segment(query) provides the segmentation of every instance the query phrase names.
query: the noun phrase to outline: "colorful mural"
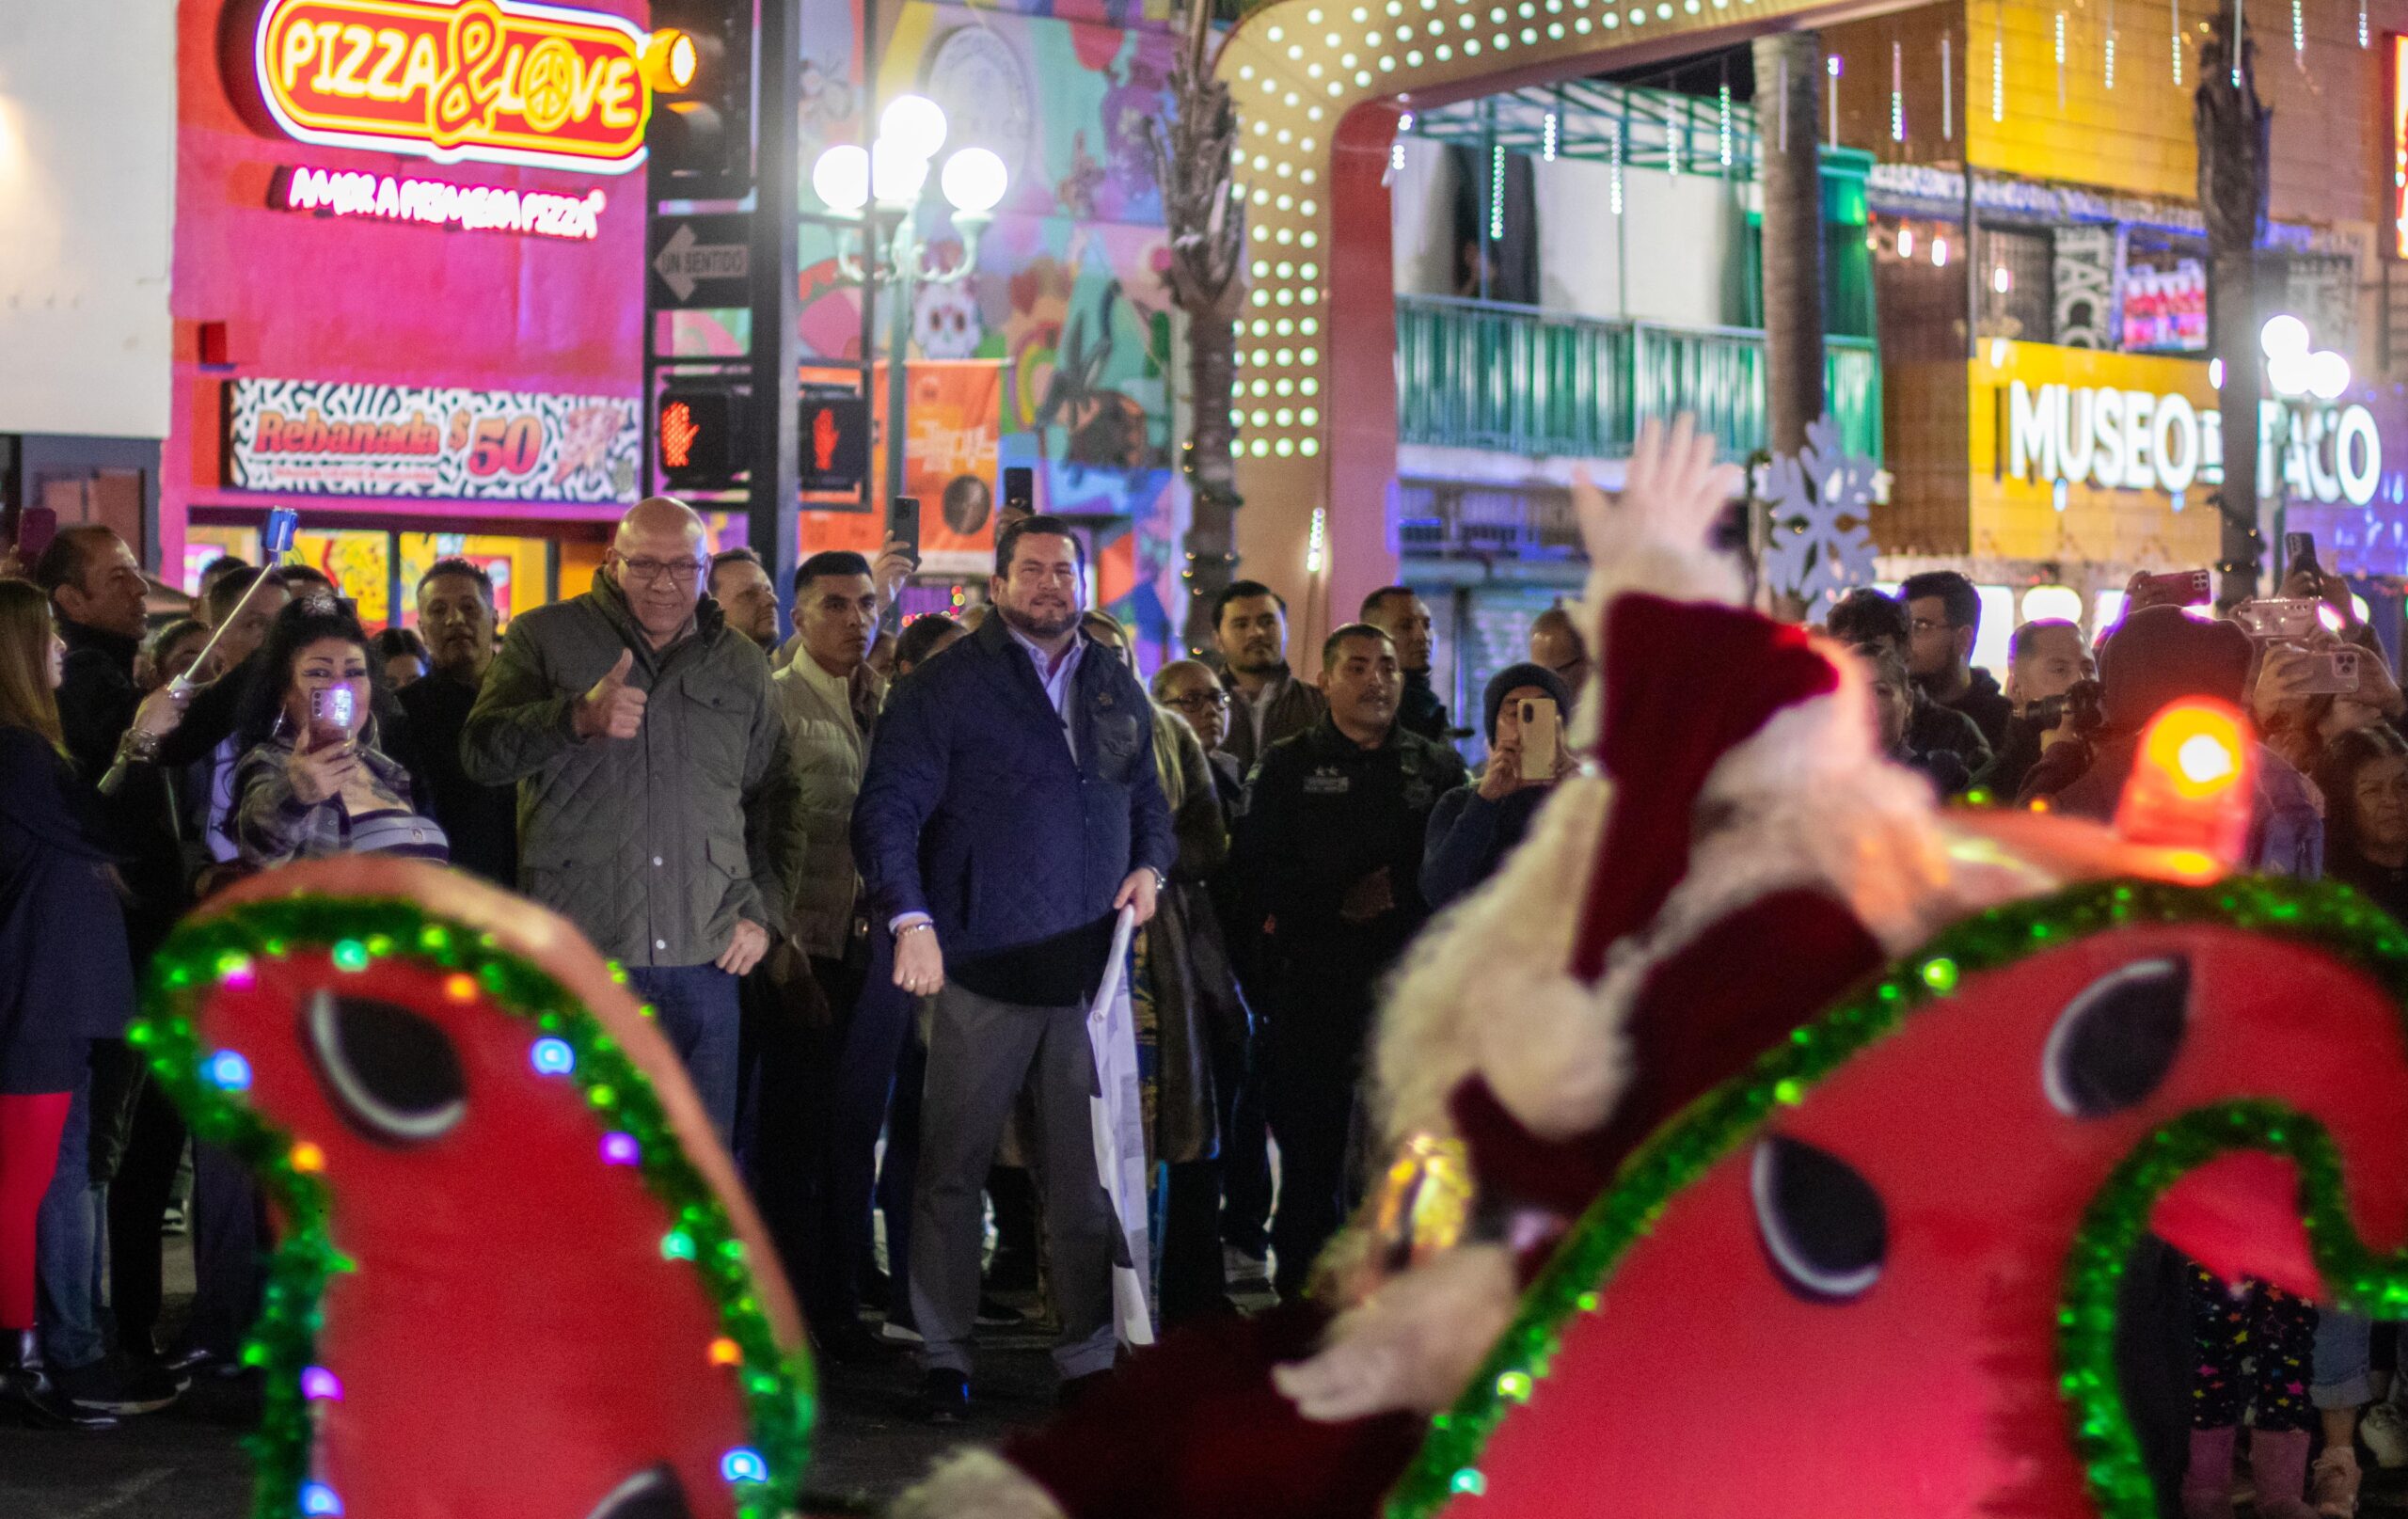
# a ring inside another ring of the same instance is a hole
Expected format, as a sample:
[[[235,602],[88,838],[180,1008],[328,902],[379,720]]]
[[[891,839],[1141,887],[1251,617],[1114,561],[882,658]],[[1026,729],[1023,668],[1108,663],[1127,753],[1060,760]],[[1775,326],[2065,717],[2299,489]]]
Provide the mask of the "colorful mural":
[[[1034,467],[1040,509],[1098,518],[1100,593],[1113,612],[1137,626],[1150,667],[1173,641],[1187,502],[1175,468],[1172,332],[1160,196],[1146,161],[1139,122],[1161,110],[1174,51],[1166,0],[1113,4],[1034,0],[988,8],[905,4],[883,48],[879,98],[916,89],[945,107],[955,142],[985,145],[1004,157],[1013,182],[981,245],[978,271],[960,286],[923,289],[912,311],[913,360],[983,358],[1005,362],[1000,465]],[[827,143],[862,140],[851,7],[807,7],[802,162],[808,166]],[[863,325],[860,293],[835,277],[836,228],[809,222],[803,229],[801,336],[806,358],[859,358]],[[922,213],[939,261],[959,256],[941,209]]]

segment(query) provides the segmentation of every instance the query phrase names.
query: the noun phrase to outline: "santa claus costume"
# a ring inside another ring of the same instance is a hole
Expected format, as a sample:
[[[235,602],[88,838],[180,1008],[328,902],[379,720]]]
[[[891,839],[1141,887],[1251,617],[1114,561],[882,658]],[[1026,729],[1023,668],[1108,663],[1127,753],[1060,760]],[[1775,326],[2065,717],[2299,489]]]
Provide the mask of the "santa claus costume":
[[[1249,1321],[1171,1337],[1123,1369],[1110,1393],[1003,1448],[956,1456],[899,1505],[898,1515],[1105,1519],[1366,1519],[1509,1319],[1517,1290],[1637,1143],[1879,965],[1972,908],[2055,884],[2050,873],[2001,856],[1972,866],[1951,850],[1927,785],[1878,756],[1865,682],[1845,650],[1740,607],[1736,568],[1708,546],[1711,525],[1738,483],[1685,423],[1640,439],[1618,504],[1582,483],[1578,500],[1593,569],[1579,615],[1601,656],[1573,732],[1592,762],[1559,786],[1497,878],[1442,916],[1409,955],[1383,1013],[1372,1056],[1383,1134],[1399,1161],[1389,1195],[1325,1257],[1316,1295]],[[1445,1195],[1450,1157],[1466,1154],[1474,1202],[1452,1240],[1413,1228],[1413,1199]]]

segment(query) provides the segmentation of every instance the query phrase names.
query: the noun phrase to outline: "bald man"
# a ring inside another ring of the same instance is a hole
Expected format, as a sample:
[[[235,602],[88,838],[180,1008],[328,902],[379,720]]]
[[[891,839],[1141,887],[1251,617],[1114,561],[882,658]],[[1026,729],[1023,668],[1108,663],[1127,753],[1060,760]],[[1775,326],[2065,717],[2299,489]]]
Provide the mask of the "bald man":
[[[1557,674],[1575,702],[1578,701],[1592,668],[1585,641],[1570,611],[1560,605],[1545,609],[1534,621],[1528,637],[1529,660]]]
[[[603,954],[622,964],[680,1056],[722,1140],[729,1138],[737,1100],[737,982],[785,931],[800,843],[799,796],[765,654],[705,595],[709,551],[702,519],[676,499],[653,497],[627,512],[589,593],[514,618],[462,734],[462,766],[472,783],[517,785],[521,891],[573,921]]]

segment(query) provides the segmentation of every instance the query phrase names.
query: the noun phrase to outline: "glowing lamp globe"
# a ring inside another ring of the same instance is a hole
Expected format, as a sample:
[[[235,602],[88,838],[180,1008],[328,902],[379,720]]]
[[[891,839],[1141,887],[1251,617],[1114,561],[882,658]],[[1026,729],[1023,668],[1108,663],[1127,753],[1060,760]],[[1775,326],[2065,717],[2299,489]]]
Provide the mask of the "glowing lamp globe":
[[[2305,356],[2309,350],[2310,335],[2306,324],[2298,317],[2287,314],[2278,314],[2266,322],[2261,329],[2261,349],[2270,360],[2295,354]]]
[[[813,168],[812,182],[815,194],[829,209],[848,213],[860,211],[868,201],[871,166],[868,152],[858,145],[844,144],[826,149]]]
[[[2349,362],[2343,355],[2332,350],[2319,350],[2308,356],[2307,389],[2318,399],[2328,403],[2337,401],[2349,388],[2352,377]]]
[[[2268,358],[2267,373],[2270,386],[2280,396],[2294,398],[2306,394],[2312,375],[2312,361],[2305,352],[2287,352]]]
[[[2020,605],[2022,617],[2026,622],[2048,621],[2081,622],[2083,604],[2080,593],[2062,585],[2040,585],[2024,592]]]
[[[883,207],[909,207],[917,201],[929,174],[929,159],[907,150],[882,135],[870,149],[870,186],[873,197]]]
[[[925,161],[932,159],[943,145],[948,131],[943,110],[928,98],[914,94],[899,95],[887,104],[879,117],[879,141],[893,143],[900,152]]]
[[[987,214],[1001,200],[1007,186],[1007,170],[999,156],[988,149],[974,147],[958,150],[947,160],[941,174],[941,188],[947,201],[958,212],[975,214]]]

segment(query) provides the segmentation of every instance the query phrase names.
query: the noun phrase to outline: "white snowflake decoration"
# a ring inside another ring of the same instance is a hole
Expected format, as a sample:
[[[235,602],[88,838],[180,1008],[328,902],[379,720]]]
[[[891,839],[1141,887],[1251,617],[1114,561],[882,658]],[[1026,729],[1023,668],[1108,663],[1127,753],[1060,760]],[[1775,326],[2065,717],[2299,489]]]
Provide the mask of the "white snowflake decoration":
[[[1875,547],[1870,532],[1870,509],[1877,497],[1877,465],[1871,460],[1845,455],[1835,420],[1828,414],[1807,426],[1807,447],[1798,456],[1776,455],[1766,469],[1769,536],[1761,565],[1766,583],[1806,603],[1810,615],[1817,613],[1851,588],[1872,582],[1875,575]]]

